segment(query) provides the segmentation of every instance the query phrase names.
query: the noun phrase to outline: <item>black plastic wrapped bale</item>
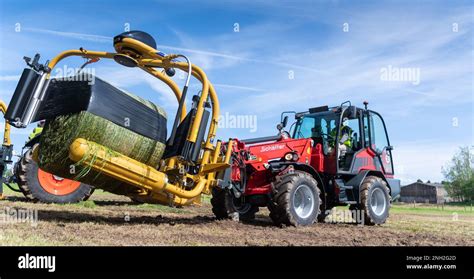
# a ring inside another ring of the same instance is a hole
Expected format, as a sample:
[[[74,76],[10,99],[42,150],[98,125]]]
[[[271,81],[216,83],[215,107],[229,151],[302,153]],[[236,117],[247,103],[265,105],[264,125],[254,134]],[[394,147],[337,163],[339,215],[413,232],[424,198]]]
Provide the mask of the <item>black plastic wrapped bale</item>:
[[[68,157],[69,146],[78,137],[92,141],[144,163],[157,167],[164,152],[166,139],[166,114],[163,109],[148,101],[125,92],[96,77],[88,76],[86,78],[82,77],[81,81],[71,81],[71,78],[58,79],[52,80],[37,119],[47,119],[46,124],[41,136],[39,154],[39,164],[42,169],[62,177],[74,179],[117,194],[126,194],[136,190],[136,188],[117,181],[92,169],[73,162]]]

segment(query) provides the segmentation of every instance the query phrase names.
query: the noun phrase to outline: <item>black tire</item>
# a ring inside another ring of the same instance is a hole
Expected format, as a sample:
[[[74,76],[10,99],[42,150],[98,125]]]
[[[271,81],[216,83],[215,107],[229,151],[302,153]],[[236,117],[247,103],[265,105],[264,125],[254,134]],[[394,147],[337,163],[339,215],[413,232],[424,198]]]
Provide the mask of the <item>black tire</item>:
[[[277,225],[283,225],[281,224],[296,226],[312,225],[320,214],[320,208],[321,204],[320,191],[318,187],[317,182],[311,175],[305,172],[295,171],[296,172],[279,176],[273,184],[272,203],[269,207],[270,211],[270,216],[273,222]],[[309,206],[303,209],[303,211],[308,211],[300,214],[296,211],[295,204],[297,197],[295,195],[301,193],[298,191],[304,191],[308,200],[310,201]]]
[[[34,202],[55,203],[63,204],[68,203],[75,203],[87,200],[92,194],[95,188],[87,184],[81,183],[79,187],[71,193],[64,195],[55,195],[46,191],[41,184],[38,177],[38,172],[39,168],[36,162],[32,158],[32,149],[28,149],[16,164],[15,169],[15,175],[20,189],[26,198]]]
[[[232,219],[236,221],[242,220],[243,221],[249,221],[255,219],[255,214],[259,211],[259,207],[248,203],[242,205],[236,204],[236,198],[228,190],[224,190],[213,188],[212,192],[212,196],[211,200],[212,210],[217,219]]]
[[[391,199],[386,182],[381,178],[374,176],[367,176],[362,183],[360,190],[360,195],[361,203],[358,205],[354,205],[350,206],[354,220],[357,220],[357,209],[363,211],[363,224],[368,225],[379,225],[385,223],[389,216],[389,211],[391,204]]]

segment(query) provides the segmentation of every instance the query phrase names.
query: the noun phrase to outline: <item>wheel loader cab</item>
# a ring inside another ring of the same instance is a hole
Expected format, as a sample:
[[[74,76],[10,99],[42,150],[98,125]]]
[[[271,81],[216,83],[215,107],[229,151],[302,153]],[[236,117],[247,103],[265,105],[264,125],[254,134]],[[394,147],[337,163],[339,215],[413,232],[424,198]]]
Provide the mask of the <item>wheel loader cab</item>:
[[[347,107],[343,105],[333,108],[323,107],[313,108],[306,112],[295,115],[297,120],[293,132],[293,138],[297,139],[306,138],[310,138],[314,141],[313,146],[313,153],[321,152],[323,157],[322,166],[313,164],[320,164],[321,160],[315,160],[312,164],[316,170],[320,170],[330,174],[357,174],[363,170],[377,170],[387,175],[393,175],[393,165],[389,141],[384,122],[380,114],[369,110],[358,108],[349,104]],[[314,154],[316,157],[321,155]]]

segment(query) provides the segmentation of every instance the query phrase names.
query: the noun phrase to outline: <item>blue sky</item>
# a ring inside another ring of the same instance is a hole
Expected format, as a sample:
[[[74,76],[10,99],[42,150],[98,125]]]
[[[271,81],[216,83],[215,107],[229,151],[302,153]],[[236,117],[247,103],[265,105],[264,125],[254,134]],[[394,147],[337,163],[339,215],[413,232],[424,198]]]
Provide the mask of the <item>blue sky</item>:
[[[111,39],[114,35],[121,33],[128,24],[132,30],[142,30],[154,35],[161,51],[185,54],[206,71],[219,96],[222,113],[234,115],[253,115],[257,117],[257,129],[219,129],[218,137],[224,139],[231,137],[247,138],[274,134],[281,112],[285,110],[305,111],[309,107],[324,105],[337,105],[347,100],[362,106],[363,100],[368,100],[372,109],[381,113],[387,124],[394,153],[396,175],[405,183],[418,179],[437,181],[442,180],[441,167],[448,162],[459,146],[473,144],[473,11],[471,1],[177,1],[1,1],[0,9],[0,98],[8,103],[24,66],[23,55],[32,56],[39,51],[44,59],[50,59],[63,50],[82,47],[92,50],[113,51]],[[155,102],[166,109],[169,119],[173,119],[177,105],[174,96],[166,86],[140,70],[121,67],[112,61],[102,61],[93,65],[96,75],[115,85]],[[381,78],[381,69],[419,69],[419,84],[409,81],[386,81]],[[13,130],[13,141],[19,151],[30,130]],[[71,58],[58,66],[78,67],[83,61],[79,58]],[[194,95],[199,89],[195,80],[191,88]],[[176,76],[175,80],[181,85],[184,81]],[[234,32],[236,22],[240,32]]]

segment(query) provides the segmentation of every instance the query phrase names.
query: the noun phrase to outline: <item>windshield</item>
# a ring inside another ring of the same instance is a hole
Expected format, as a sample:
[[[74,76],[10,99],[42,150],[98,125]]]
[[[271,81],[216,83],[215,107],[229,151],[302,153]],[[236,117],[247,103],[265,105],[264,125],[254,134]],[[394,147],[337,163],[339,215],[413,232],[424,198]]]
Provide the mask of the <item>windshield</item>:
[[[305,115],[297,121],[296,126],[294,132],[293,138],[297,139],[304,138],[321,138],[325,137],[330,134],[337,125],[338,119],[338,114],[331,112],[326,112],[322,113],[311,114]]]

